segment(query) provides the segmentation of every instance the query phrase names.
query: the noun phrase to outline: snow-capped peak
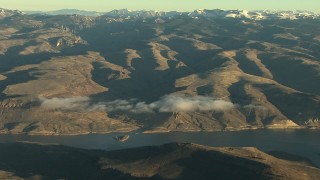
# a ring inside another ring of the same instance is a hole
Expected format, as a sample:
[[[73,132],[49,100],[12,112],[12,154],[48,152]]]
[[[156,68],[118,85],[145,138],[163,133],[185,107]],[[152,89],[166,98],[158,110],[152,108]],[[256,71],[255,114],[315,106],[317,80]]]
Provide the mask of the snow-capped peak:
[[[198,9],[193,12],[188,14],[190,15],[188,16],[195,17],[201,17],[199,16],[207,17],[228,18],[240,18],[257,20],[272,19],[288,19],[292,20],[304,18],[320,18],[319,14],[311,13],[313,12],[303,11],[281,11],[277,12],[271,11],[257,11],[237,10],[222,10],[218,9],[212,10],[202,9]]]
[[[22,12],[15,10],[9,10],[1,8],[0,9],[0,18],[11,16],[18,13],[20,14],[24,14]]]
[[[199,14],[203,14],[205,11],[205,9],[198,9],[193,12],[195,12]]]
[[[74,10],[70,11],[74,14],[75,13],[83,14],[85,16],[89,15],[94,16],[103,16],[101,17],[107,16],[107,18],[113,18],[118,20],[125,19],[133,19],[138,18],[142,19],[153,18],[162,18],[166,19],[166,18],[170,19],[181,16],[184,17],[188,16],[195,19],[200,19],[201,17],[210,18],[226,18],[247,19],[254,20],[277,19],[287,19],[292,20],[299,19],[312,18],[310,19],[320,18],[319,14],[311,12],[305,11],[271,11],[267,10],[259,11],[237,10],[227,10],[215,9],[211,10],[207,9],[197,9],[192,12],[179,12],[173,11],[169,12],[146,10],[139,10],[141,11],[134,10],[134,11],[126,9],[122,9],[118,10],[113,10],[109,12],[105,13],[89,12],[85,12]],[[13,11],[2,9],[0,7],[0,17],[5,17],[15,13],[18,11]],[[66,12],[65,10],[58,10],[53,14],[69,14],[70,9]]]

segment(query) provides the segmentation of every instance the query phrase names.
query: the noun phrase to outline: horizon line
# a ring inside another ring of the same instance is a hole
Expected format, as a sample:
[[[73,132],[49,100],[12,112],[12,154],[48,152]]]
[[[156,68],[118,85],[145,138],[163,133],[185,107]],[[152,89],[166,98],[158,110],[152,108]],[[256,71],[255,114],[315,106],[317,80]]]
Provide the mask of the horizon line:
[[[299,9],[293,10],[279,10],[261,9],[250,10],[244,9],[223,9],[217,8],[213,9],[205,8],[198,8],[191,11],[187,11],[169,10],[168,11],[160,10],[148,9],[132,10],[128,8],[122,8],[109,10],[103,11],[88,10],[75,8],[64,8],[52,10],[22,10],[16,9],[4,8],[0,7],[0,9],[4,9],[8,10],[24,12],[52,12],[62,10],[77,10],[82,11],[93,12],[102,13],[109,12],[117,10],[121,10],[136,11],[146,11],[165,12],[193,12],[197,10],[217,10],[230,11],[234,10],[243,11],[261,11],[280,12],[300,12],[298,11],[307,12],[311,12],[316,14],[320,14],[320,12],[317,12],[309,10],[297,10]]]

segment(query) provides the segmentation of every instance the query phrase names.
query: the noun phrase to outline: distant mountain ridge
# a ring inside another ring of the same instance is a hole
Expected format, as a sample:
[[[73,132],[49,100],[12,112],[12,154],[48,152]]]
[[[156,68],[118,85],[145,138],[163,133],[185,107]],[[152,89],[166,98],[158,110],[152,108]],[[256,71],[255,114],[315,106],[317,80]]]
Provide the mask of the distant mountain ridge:
[[[199,9],[194,11],[194,12],[189,14],[189,16],[193,16],[198,17],[196,16],[215,17],[236,18],[244,18],[257,20],[274,19],[290,19],[294,20],[294,19],[315,18],[319,18],[319,14],[307,11],[257,11],[237,10],[222,10],[218,9],[212,10],[203,9]]]
[[[99,16],[103,15],[122,18],[127,17],[138,18],[167,17],[184,16],[195,17],[193,18],[200,17],[205,17],[228,18],[241,18],[258,20],[273,19],[292,19],[290,20],[309,18],[320,18],[320,15],[316,13],[308,11],[271,11],[265,10],[267,11],[260,10],[256,11],[238,10],[227,10],[215,9],[211,10],[207,9],[198,9],[192,12],[183,12],[171,11],[167,12],[163,11],[143,10],[136,10],[134,11],[126,9],[113,10],[108,12],[103,12],[89,11],[74,9],[62,9],[60,10],[50,11],[46,12],[42,11],[27,11],[24,13],[31,14],[36,14],[59,15],[65,15],[76,14],[86,16]]]
[[[69,15],[76,14],[86,16],[99,16],[105,14],[102,12],[90,11],[75,9],[59,9],[61,10],[49,11],[26,11],[27,14],[39,14],[56,15]]]

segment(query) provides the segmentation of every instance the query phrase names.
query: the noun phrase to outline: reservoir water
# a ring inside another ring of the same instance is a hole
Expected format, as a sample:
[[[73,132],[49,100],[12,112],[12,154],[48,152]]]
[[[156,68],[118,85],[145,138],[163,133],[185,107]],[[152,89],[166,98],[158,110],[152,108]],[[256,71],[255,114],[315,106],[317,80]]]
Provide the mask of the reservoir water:
[[[0,135],[0,143],[7,142],[19,142],[24,141],[60,144],[79,148],[92,149],[115,150],[120,149],[154,145],[159,145],[172,142],[184,142],[195,143],[210,146],[215,146],[250,147],[254,146],[264,151],[280,151],[300,156],[307,158],[320,167],[320,131],[312,130],[252,130],[250,131],[226,132],[172,132],[166,133],[144,134],[140,132],[122,133],[98,134],[67,136],[39,136],[17,135]],[[112,138],[112,136],[130,134],[130,139],[125,142],[117,142]]]

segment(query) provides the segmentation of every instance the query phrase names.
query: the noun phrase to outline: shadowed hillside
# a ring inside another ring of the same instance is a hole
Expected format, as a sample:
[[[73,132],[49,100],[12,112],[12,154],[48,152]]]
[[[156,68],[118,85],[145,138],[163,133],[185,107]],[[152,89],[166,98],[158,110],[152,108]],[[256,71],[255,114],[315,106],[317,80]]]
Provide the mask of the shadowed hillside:
[[[5,144],[0,144],[0,179],[17,179],[21,178],[28,179],[217,179],[300,179],[318,179],[320,176],[320,170],[311,166],[306,164],[278,159],[274,157],[262,152],[255,148],[219,148],[207,147],[194,144],[176,144],[174,143],[156,147],[145,147],[107,152],[103,151],[85,150],[56,145],[50,145],[26,143],[9,143]]]

